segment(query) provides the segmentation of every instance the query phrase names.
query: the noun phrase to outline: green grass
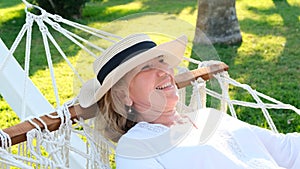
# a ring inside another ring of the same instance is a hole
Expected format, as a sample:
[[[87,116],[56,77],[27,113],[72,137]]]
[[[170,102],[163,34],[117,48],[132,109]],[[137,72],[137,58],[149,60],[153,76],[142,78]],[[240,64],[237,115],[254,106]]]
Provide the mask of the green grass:
[[[233,78],[241,82],[249,84],[254,88],[261,92],[287,103],[300,107],[300,61],[299,38],[300,22],[299,18],[300,14],[300,5],[299,1],[265,1],[263,2],[254,0],[250,3],[243,1],[237,1],[237,12],[241,30],[242,30],[243,42],[241,46],[232,48],[218,48],[221,59],[230,65],[230,73]],[[299,131],[299,117],[294,113],[286,111],[276,111],[271,113],[275,120],[279,130],[284,132]],[[253,115],[249,113],[239,113],[242,119],[258,125],[264,126],[264,122],[256,112],[252,111]],[[246,97],[237,91],[231,93],[233,97],[242,99]],[[293,119],[290,124],[286,121]]]
[[[215,46],[219,58],[230,66],[229,74],[234,79],[242,83],[248,84],[253,88],[283,102],[300,108],[300,12],[300,2],[296,0],[250,0],[236,0],[236,8],[243,39],[243,43],[239,46]],[[135,31],[158,32],[162,34],[174,36],[180,34],[182,29],[189,36],[190,46],[186,54],[190,55],[194,29],[197,16],[197,0],[191,0],[113,0],[105,0],[101,2],[87,3],[83,11],[83,17],[74,21],[121,35]],[[41,36],[36,25],[34,28],[30,72],[32,80],[51,103],[55,106],[55,100],[44,51]],[[18,0],[0,1],[0,37],[8,47],[10,47],[25,21],[24,5]],[[73,84],[74,78],[73,74],[53,46],[50,46],[61,100],[62,103],[74,97],[75,88]],[[300,131],[300,116],[293,112],[282,110],[270,112],[280,132],[287,132]],[[236,107],[239,118],[250,123],[265,127],[269,127],[259,110],[240,107]],[[20,122],[20,120],[0,95],[0,128],[7,128]],[[80,59],[85,59],[79,49],[72,43],[50,29],[52,33],[67,54],[70,61],[74,64],[78,63]],[[231,98],[252,101],[251,96],[240,89],[230,87]],[[24,61],[24,49],[25,43],[23,39],[14,55],[22,66]],[[145,12],[152,12],[165,13],[159,17],[155,15],[145,16]],[[78,66],[84,72],[91,72],[90,67]],[[147,20],[153,20],[152,24],[145,25]],[[209,99],[210,104],[215,104],[215,101]],[[128,20],[132,24],[123,24]]]
[[[239,46],[223,47],[225,46],[215,46],[220,59],[230,66],[229,72],[231,77],[243,83],[246,83],[257,90],[284,102],[290,104],[300,107],[300,51],[299,47],[300,37],[300,2],[296,0],[290,0],[286,2],[285,0],[266,0],[262,2],[261,0],[237,0],[236,5],[238,17],[243,38],[243,43]],[[113,21],[128,15],[137,20],[143,17],[140,15],[133,15],[139,13],[152,12],[165,13],[164,17],[169,17],[169,22],[161,23],[161,28],[154,31],[161,31],[166,34],[169,33],[173,35],[170,31],[174,29],[180,30],[180,25],[175,24],[170,21],[176,17],[189,24],[188,28],[194,28],[196,22],[197,12],[197,0],[188,0],[184,1],[178,0],[115,0],[113,1],[105,0],[101,2],[87,3],[83,11],[83,17],[74,21],[102,29],[107,29],[113,33],[120,31],[120,28],[112,27],[107,26]],[[18,0],[0,1],[0,37],[8,47],[10,47],[25,21],[24,5]],[[32,54],[30,75],[34,83],[39,87],[41,91],[51,103],[55,104],[55,100],[48,70],[41,38],[40,33],[33,33]],[[58,56],[58,52],[51,46],[56,74],[60,92],[61,102],[65,102],[74,96],[73,81],[74,77],[70,70],[62,59]],[[300,118],[294,113],[287,111],[271,111],[271,115],[273,116],[280,131],[285,132],[300,131]],[[19,122],[18,118],[4,100],[0,97],[0,127],[5,128],[13,125]],[[262,126],[267,126],[261,114],[254,110],[237,107],[238,116],[245,121]],[[58,34],[52,31],[58,42],[66,51],[71,62],[76,63],[81,54],[76,46],[69,41],[65,40]],[[231,98],[249,100],[249,96],[239,89],[230,88]],[[23,66],[24,60],[24,48],[25,44],[23,40],[14,55]],[[122,28],[123,33],[139,29],[137,27],[132,27],[128,26]],[[140,29],[146,29],[152,25],[141,25]],[[35,26],[33,31],[37,32],[37,27]],[[187,32],[193,32],[192,29]],[[189,55],[191,51],[186,52]],[[192,33],[189,37],[193,37]]]

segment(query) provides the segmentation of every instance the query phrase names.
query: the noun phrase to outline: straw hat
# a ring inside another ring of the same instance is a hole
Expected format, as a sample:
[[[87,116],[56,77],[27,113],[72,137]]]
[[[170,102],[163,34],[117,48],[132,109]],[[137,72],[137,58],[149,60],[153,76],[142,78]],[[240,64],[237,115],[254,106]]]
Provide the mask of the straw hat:
[[[110,47],[102,53],[102,55],[95,60],[93,65],[95,74],[97,75],[96,78],[87,81],[82,87],[79,94],[79,104],[85,108],[90,106],[100,100],[107,91],[127,73],[139,65],[159,56],[164,55],[164,61],[173,67],[178,65],[181,61],[184,54],[187,42],[187,37],[184,35],[172,41],[157,45],[145,34],[133,34],[121,40]]]

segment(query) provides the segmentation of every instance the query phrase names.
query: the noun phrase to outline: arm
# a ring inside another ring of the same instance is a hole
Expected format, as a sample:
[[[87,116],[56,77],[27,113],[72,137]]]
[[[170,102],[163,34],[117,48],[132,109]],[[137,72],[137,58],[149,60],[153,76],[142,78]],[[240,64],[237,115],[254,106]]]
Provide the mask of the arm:
[[[277,163],[279,165],[286,168],[293,169],[299,169],[300,167],[300,135],[299,133],[279,134],[273,133],[272,131],[255,126],[252,126],[251,128],[261,141]]]

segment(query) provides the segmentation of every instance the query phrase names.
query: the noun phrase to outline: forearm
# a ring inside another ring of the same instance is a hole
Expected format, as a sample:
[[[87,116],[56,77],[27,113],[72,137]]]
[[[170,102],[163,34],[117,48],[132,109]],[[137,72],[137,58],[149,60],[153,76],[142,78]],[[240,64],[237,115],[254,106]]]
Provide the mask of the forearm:
[[[298,133],[281,134],[277,134],[269,130],[260,128],[258,127],[252,127],[253,130],[264,145],[273,158],[276,162],[279,165],[286,168],[293,169],[300,168],[300,134]]]

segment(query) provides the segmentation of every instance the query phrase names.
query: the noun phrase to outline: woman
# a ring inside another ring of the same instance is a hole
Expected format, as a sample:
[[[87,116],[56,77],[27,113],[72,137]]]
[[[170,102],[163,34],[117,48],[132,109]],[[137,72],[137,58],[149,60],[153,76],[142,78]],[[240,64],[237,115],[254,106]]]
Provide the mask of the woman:
[[[118,143],[116,151],[116,160],[117,168],[123,169],[148,168],[160,169],[165,168],[171,169],[180,168],[271,168],[300,168],[300,136],[296,134],[280,135],[261,128],[244,123],[214,109],[203,109],[193,112],[180,114],[175,110],[178,100],[177,89],[175,84],[173,68],[179,64],[184,54],[187,39],[184,35],[175,40],[160,45],[156,45],[146,34],[135,34],[127,37],[107,49],[94,63],[94,70],[98,77],[87,82],[80,91],[79,102],[82,107],[89,107],[95,104],[99,105],[100,112],[97,116],[96,128],[106,137]]]

